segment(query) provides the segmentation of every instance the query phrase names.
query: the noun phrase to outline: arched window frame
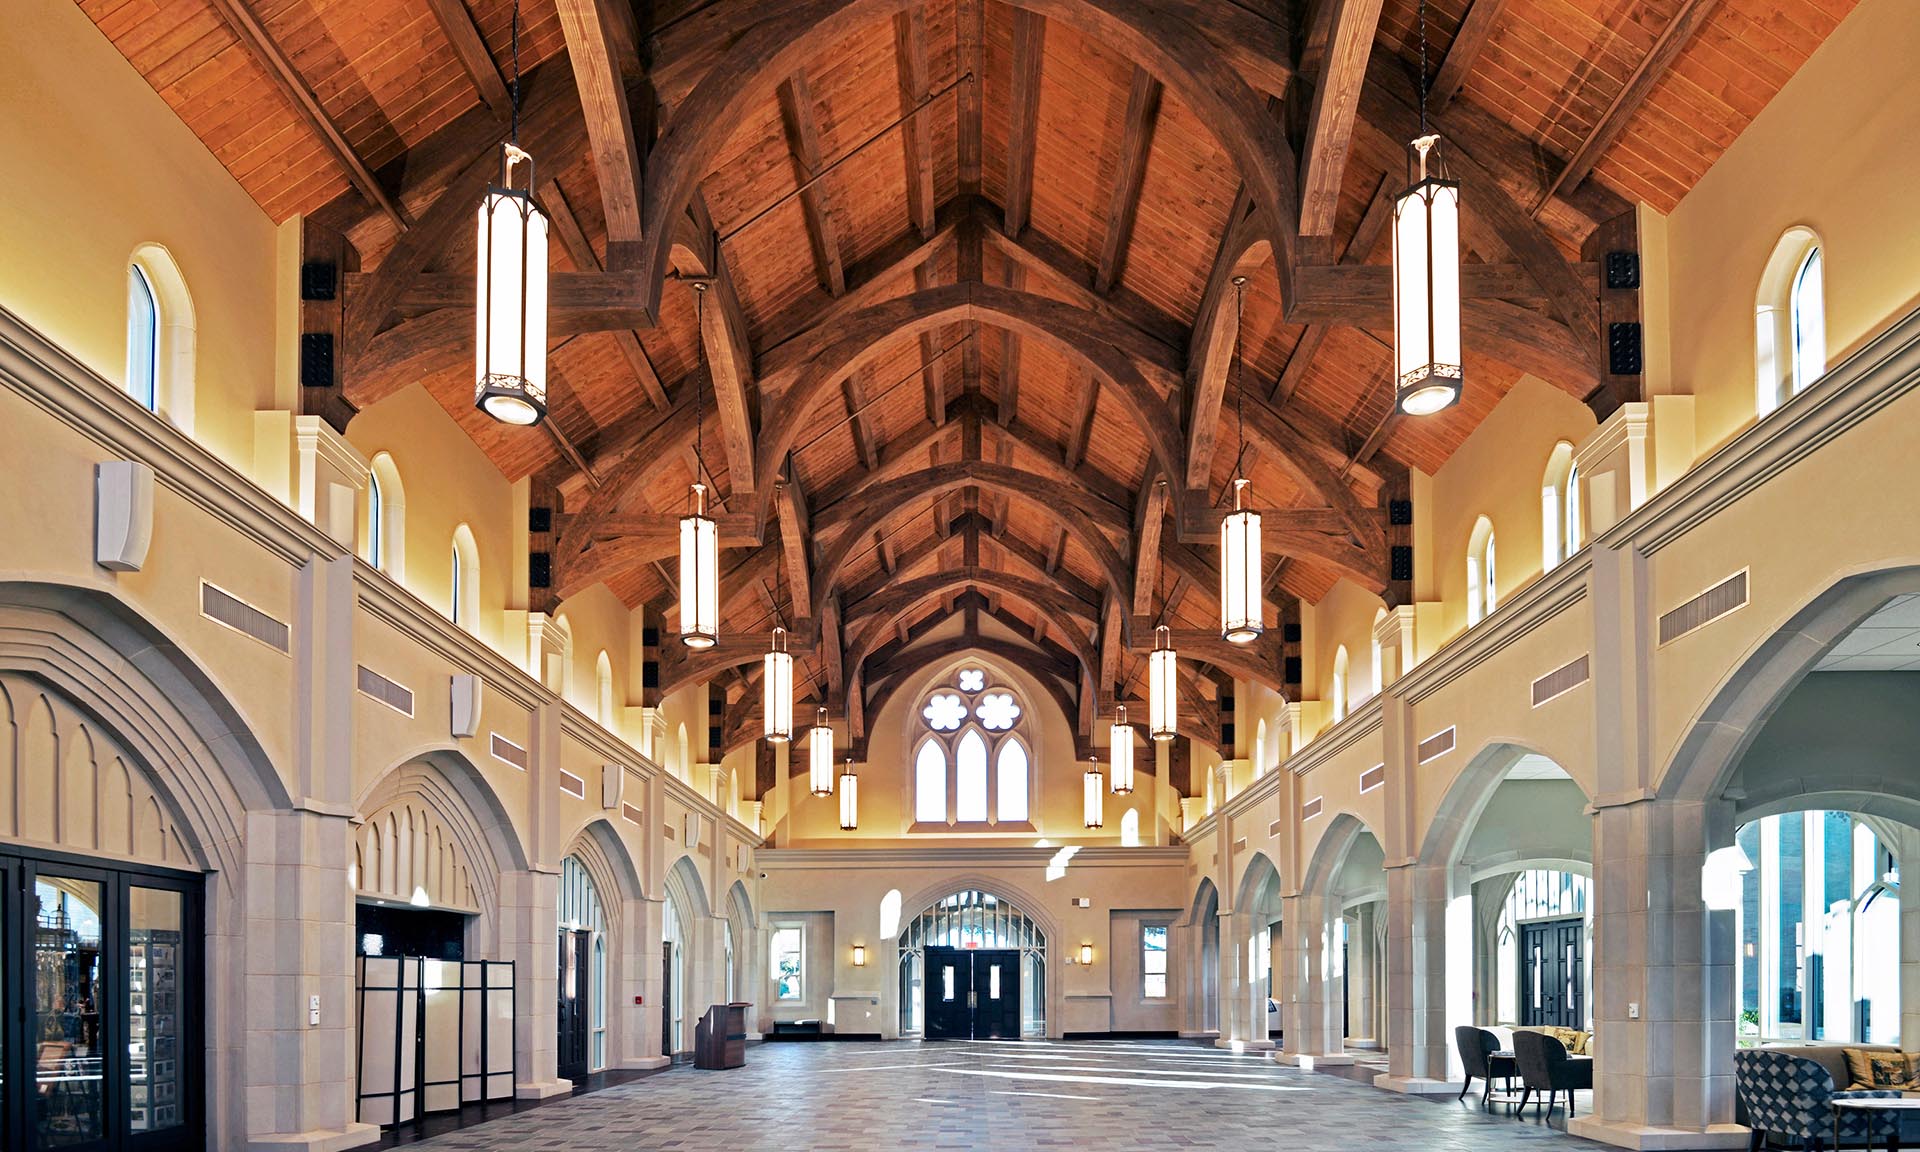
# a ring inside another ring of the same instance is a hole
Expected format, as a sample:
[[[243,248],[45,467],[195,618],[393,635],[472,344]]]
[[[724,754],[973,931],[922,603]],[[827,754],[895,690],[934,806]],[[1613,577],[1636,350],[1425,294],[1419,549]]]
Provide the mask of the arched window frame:
[[[195,424],[196,326],[195,309],[183,275],[170,252],[161,244],[147,243],[137,246],[129,258],[128,377],[124,386],[133,398],[186,434],[192,435]],[[151,305],[150,324],[136,327],[134,309],[137,302]],[[139,379],[134,378],[136,365],[150,369]],[[146,345],[138,351],[132,346],[137,335]],[[140,302],[137,288],[145,289],[146,299]]]
[[[1370,676],[1371,694],[1376,695],[1384,691],[1384,656],[1380,633],[1382,624],[1388,618],[1385,607],[1376,610],[1370,637]]]
[[[1337,647],[1333,663],[1331,694],[1332,721],[1337,723],[1346,717],[1348,709],[1349,656],[1347,647],[1343,644]]]
[[[405,571],[405,491],[398,469],[390,453],[382,451],[370,460],[365,558],[370,564],[396,581],[404,580]]]
[[[596,658],[596,718],[604,728],[613,730],[616,709],[612,666],[608,652],[602,648]]]
[[[966,664],[927,689],[920,698],[912,716],[920,734],[912,744],[909,809],[914,815],[913,831],[938,833],[958,829],[1031,830],[1038,801],[1036,787],[1038,768],[1036,747],[1025,731],[1031,722],[1024,694],[979,664]],[[958,750],[969,737],[977,737],[985,747],[985,788],[984,819],[962,816],[963,801]],[[1026,768],[1020,802],[1003,815],[1002,752],[1015,744],[1026,754]],[[942,761],[941,820],[932,821],[933,807],[921,780],[922,757],[929,745],[938,749]],[[1011,697],[1019,711],[1012,724],[1001,730],[989,729],[978,714],[983,700],[1001,693]],[[957,696],[965,706],[965,718],[953,729],[935,729],[925,714],[936,697]],[[978,687],[968,688],[963,683],[977,683]]]
[[[1818,234],[1802,225],[1789,228],[1776,244],[1762,274],[1756,296],[1755,351],[1756,413],[1763,417],[1824,376],[1827,366],[1824,273],[1824,246]]]
[[[1497,605],[1497,577],[1493,526],[1488,517],[1482,515],[1477,520],[1469,540],[1466,563],[1467,579],[1467,614],[1469,626],[1475,625],[1494,611]]]
[[[1573,444],[1561,440],[1552,451],[1543,474],[1541,494],[1543,562],[1543,572],[1550,571],[1578,551],[1580,530]]]
[[[477,543],[470,527],[463,522],[454,529],[451,545],[451,575],[449,595],[450,617],[455,624],[469,632],[477,632],[480,613],[480,563]]]

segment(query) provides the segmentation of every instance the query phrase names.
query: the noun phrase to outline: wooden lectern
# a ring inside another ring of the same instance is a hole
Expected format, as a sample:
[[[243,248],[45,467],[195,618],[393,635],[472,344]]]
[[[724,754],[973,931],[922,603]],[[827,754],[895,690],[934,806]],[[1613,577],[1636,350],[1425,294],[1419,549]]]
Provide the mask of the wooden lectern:
[[[712,1005],[696,1025],[695,1050],[695,1067],[701,1069],[725,1069],[744,1067],[746,1040],[745,1010],[751,1006],[748,1002]]]

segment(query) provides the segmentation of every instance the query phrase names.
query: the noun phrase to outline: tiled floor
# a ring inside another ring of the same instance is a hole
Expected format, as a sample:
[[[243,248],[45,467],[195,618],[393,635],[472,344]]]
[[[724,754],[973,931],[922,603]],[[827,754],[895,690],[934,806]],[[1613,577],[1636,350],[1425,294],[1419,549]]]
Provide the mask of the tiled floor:
[[[1284,1148],[1376,1152],[1497,1152],[1597,1148],[1547,1126],[1457,1104],[1425,1102],[1329,1076],[1279,1066],[1267,1059],[1174,1042],[1026,1042],[760,1045],[750,1049],[746,1069],[715,1072],[681,1068],[424,1141],[419,1149],[602,1151],[633,1149],[715,1150],[1100,1149]]]

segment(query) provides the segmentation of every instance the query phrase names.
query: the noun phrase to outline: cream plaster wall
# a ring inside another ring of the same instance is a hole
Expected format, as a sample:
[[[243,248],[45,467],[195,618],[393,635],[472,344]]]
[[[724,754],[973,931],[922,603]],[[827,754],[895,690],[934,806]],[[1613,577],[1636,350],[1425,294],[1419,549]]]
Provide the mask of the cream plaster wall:
[[[137,245],[154,242],[167,248],[187,282],[198,326],[194,434],[220,458],[241,470],[251,470],[254,410],[275,407],[276,288],[275,226],[79,8],[68,0],[12,0],[0,44],[0,153],[8,157],[12,175],[0,187],[0,301],[103,376],[125,382],[127,267]]]
[[[1912,142],[1913,109],[1920,106],[1920,78],[1911,65],[1920,51],[1920,23],[1909,0],[1862,0],[1672,212],[1668,230],[1670,320],[1674,384],[1696,396],[1697,442],[1702,457],[1753,421],[1755,410],[1754,297],[1763,268],[1780,234],[1796,224],[1812,228],[1826,245],[1826,325],[1830,364],[1913,306],[1920,295],[1920,231],[1912,222],[1913,189],[1920,180],[1920,156]]]

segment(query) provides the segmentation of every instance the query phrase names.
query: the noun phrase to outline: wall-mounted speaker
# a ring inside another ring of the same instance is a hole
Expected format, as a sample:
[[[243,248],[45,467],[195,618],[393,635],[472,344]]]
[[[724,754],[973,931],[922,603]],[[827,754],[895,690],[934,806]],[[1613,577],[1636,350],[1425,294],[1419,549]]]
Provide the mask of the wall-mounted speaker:
[[[1611,251],[1606,253],[1603,261],[1604,267],[1605,286],[1611,290],[1630,290],[1640,287],[1640,264],[1638,254],[1632,251]]]
[[[1411,581],[1414,576],[1414,550],[1411,546],[1396,545],[1390,547],[1390,579],[1397,581]]]
[[[618,764],[602,764],[602,806],[605,810],[614,811],[620,810],[623,803],[626,774],[623,766]]]
[[[481,722],[483,681],[480,676],[468,674],[456,674],[451,677],[451,735],[457,738],[471,738],[478,734]]]
[[[109,570],[130,572],[141,571],[151,543],[154,475],[151,467],[135,461],[104,461],[96,464],[96,563]]]
[[[551,553],[543,551],[529,552],[529,586],[538,589],[549,589],[552,584],[552,572]]]
[[[329,301],[334,299],[337,291],[337,266],[331,261],[305,261],[300,268],[300,298],[305,301]]]
[[[299,339],[299,373],[302,386],[310,388],[331,388],[335,385],[333,335],[327,332],[303,333]]]
[[[1413,502],[1409,500],[1393,499],[1388,502],[1388,518],[1389,524],[1397,526],[1412,525],[1414,516]]]
[[[528,526],[529,533],[539,534],[552,532],[552,510],[550,506],[529,507]]]
[[[1613,322],[1608,325],[1607,341],[1609,373],[1613,375],[1638,375],[1642,370],[1642,334],[1640,322]]]

